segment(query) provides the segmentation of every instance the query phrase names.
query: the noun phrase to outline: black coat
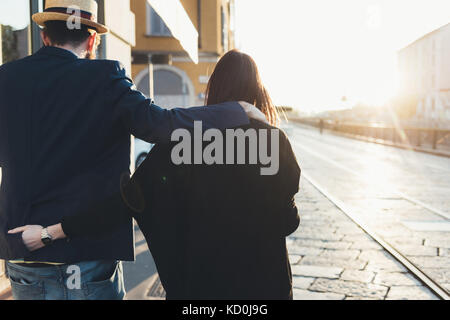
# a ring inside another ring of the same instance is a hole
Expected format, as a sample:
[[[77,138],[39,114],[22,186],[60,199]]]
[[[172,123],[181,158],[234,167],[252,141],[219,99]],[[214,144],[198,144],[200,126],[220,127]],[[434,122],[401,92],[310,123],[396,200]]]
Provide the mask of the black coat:
[[[130,158],[130,134],[150,142],[170,141],[171,130],[182,127],[192,128],[193,120],[202,120],[205,127],[224,127],[248,124],[248,119],[241,107],[236,103],[204,108],[165,110],[158,107],[136,90],[121,64],[117,61],[80,59],[69,51],[54,47],[44,47],[34,55],[0,66],[0,163],[3,173],[0,195],[0,259],[12,259],[23,258],[27,260],[68,263],[104,259],[134,260],[134,252],[131,218],[114,232],[101,239],[78,238],[71,242],[57,241],[54,245],[32,253],[28,252],[22,242],[21,235],[7,235],[8,230],[28,224],[50,225],[59,222],[64,216],[73,214],[88,207],[95,202],[119,191],[120,174],[129,172]]]
[[[173,165],[171,159],[172,145],[157,145],[130,180],[123,184],[122,195],[111,198],[106,202],[76,216],[68,217],[63,221],[63,229],[68,236],[75,237],[87,234],[99,234],[114,228],[131,215],[136,219],[147,241],[155,262],[168,299],[292,299],[291,271],[284,238],[295,231],[299,224],[299,217],[293,197],[298,192],[300,170],[288,140],[284,133],[280,130],[279,145],[279,170],[276,175],[264,176],[260,174],[261,165]],[[263,123],[251,120],[251,124],[241,128],[276,129]]]

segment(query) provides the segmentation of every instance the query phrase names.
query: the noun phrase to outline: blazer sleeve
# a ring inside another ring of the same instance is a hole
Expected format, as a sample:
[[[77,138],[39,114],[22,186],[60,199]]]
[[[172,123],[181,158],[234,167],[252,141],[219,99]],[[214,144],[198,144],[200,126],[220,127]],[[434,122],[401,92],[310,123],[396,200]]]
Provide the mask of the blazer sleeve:
[[[153,104],[152,100],[146,98],[143,94],[136,90],[131,78],[127,77],[126,72],[119,62],[113,62],[112,71],[106,85],[106,91],[105,96],[107,100],[106,104],[112,106],[118,117],[127,131],[142,140],[152,143],[166,143],[170,142],[170,138],[173,131],[180,128],[192,129],[194,125],[194,121],[202,121],[202,125],[203,129],[215,128],[222,129],[236,127],[248,124],[249,120],[243,108],[236,102],[229,102],[206,107],[178,108],[169,110],[161,108]]]
[[[150,204],[153,196],[152,189],[149,189],[149,185],[158,188],[154,181],[159,181],[155,172],[159,172],[163,166],[167,165],[168,161],[168,146],[157,145],[151,150],[150,154],[142,164],[137,169],[131,178],[127,172],[122,174],[120,181],[120,192],[114,194],[108,198],[102,199],[74,215],[64,217],[61,222],[64,233],[70,238],[85,236],[88,237],[100,237],[114,232],[121,226],[129,223],[130,218],[135,218],[138,222],[144,219],[150,219],[149,212]]]
[[[121,180],[121,191],[111,196],[96,203],[85,210],[79,212],[74,215],[64,217],[61,222],[63,231],[68,238],[83,237],[100,237],[114,232],[121,226],[128,223],[140,210],[132,206],[144,199],[135,199],[140,196],[136,191],[137,187],[138,189],[136,175],[130,180],[129,175],[124,173]]]
[[[100,237],[114,232],[122,225],[129,223],[131,215],[130,214],[131,210],[125,204],[120,193],[117,193],[107,198],[83,211],[81,211],[74,215],[64,217],[61,222],[63,231],[68,238],[87,237]]]
[[[285,134],[280,129],[280,160],[281,158],[279,176],[281,187],[280,207],[281,217],[281,231],[283,236],[288,236],[297,230],[300,223],[300,218],[294,196],[298,193],[300,180],[301,171],[296,158],[289,141]]]
[[[26,256],[30,253],[24,244],[22,238],[22,233],[18,234],[11,235],[1,231],[0,236],[0,256],[7,260],[20,259]]]

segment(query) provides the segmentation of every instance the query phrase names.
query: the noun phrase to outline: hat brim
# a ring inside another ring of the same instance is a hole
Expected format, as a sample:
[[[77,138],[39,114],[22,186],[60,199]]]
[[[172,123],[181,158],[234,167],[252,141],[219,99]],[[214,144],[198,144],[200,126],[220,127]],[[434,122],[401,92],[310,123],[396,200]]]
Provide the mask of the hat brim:
[[[71,15],[62,13],[48,12],[42,12],[40,13],[36,13],[32,16],[32,20],[40,26],[43,27],[45,26],[45,22],[50,21],[67,21]],[[80,17],[81,24],[91,27],[96,30],[98,34],[105,34],[109,32],[109,28],[99,23]]]

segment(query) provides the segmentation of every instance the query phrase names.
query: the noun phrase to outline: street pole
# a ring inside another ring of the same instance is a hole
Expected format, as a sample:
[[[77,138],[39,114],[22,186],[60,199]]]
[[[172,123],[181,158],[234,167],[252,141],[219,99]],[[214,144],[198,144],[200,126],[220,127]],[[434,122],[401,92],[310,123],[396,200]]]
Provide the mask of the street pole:
[[[153,100],[155,99],[154,92],[154,68],[151,55],[149,55],[148,64],[149,83],[149,98]]]
[[[2,65],[2,26],[0,23],[0,65]]]
[[[32,54],[36,53],[41,47],[42,46],[42,42],[40,34],[41,31],[38,25],[32,21],[31,16],[30,18],[30,28],[29,30],[30,34],[29,40],[30,38],[29,47],[29,53]],[[31,14],[37,13],[40,12],[39,0],[30,0],[30,8]]]

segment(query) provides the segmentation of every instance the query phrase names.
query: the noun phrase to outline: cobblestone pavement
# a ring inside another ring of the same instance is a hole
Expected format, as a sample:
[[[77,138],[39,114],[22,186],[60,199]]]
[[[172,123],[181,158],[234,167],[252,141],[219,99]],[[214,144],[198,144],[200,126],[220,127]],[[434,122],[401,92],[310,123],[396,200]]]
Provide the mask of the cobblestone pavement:
[[[299,229],[287,239],[289,254],[293,276],[294,300],[315,300],[372,299],[376,300],[387,299],[436,299],[433,293],[412,276],[407,270],[392,257],[311,184],[304,179],[301,183],[301,190],[296,199],[301,213],[301,223]]]
[[[321,136],[318,132],[295,125],[290,128],[290,139],[304,173],[306,172],[324,189],[362,219],[386,241],[393,246],[443,287],[450,290],[450,239],[450,220],[444,216],[450,216],[450,159],[368,143],[327,134]],[[361,257],[367,259],[368,255],[380,257],[376,250],[368,253],[361,253]],[[364,243],[358,235],[344,236],[343,241],[354,237]],[[325,237],[331,240],[339,238],[328,233]],[[314,233],[306,228],[302,232]]]
[[[445,226],[446,220],[429,212],[419,205],[409,202],[381,185],[392,185],[404,192],[444,211],[449,210],[450,200],[446,196],[450,188],[450,160],[440,158],[338,137],[319,136],[313,132],[293,126],[288,133],[302,169],[352,209],[365,217],[382,237],[399,249],[442,284],[450,283],[450,241]],[[300,191],[296,198],[301,214],[301,224],[298,230],[287,239],[293,276],[294,299],[376,299],[438,299],[433,293],[424,286],[388,253],[303,177]],[[154,274],[146,286],[139,285],[139,293],[132,298],[145,299],[160,299],[162,294],[157,279]],[[354,176],[328,160],[336,162],[358,172],[360,176]],[[138,274],[140,255],[150,256],[145,249],[138,257],[136,268],[131,272]],[[325,160],[317,157],[314,153],[321,155]],[[305,147],[313,152],[306,152]]]

